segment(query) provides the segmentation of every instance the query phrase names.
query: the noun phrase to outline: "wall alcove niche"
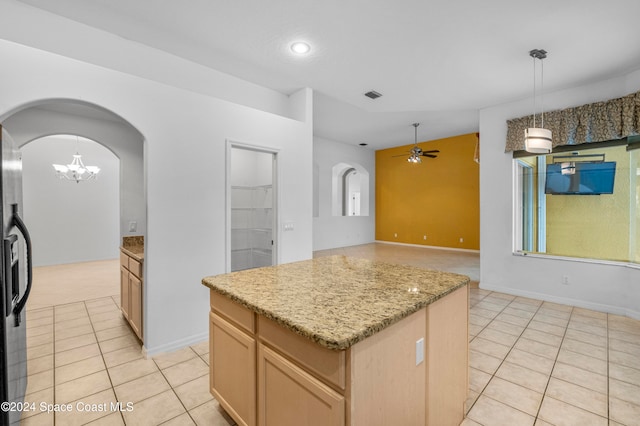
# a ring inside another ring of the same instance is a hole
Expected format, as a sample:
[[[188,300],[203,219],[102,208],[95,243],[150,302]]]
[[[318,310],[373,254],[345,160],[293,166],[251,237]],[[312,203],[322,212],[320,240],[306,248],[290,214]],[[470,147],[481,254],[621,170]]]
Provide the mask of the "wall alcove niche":
[[[369,216],[369,174],[365,168],[358,164],[354,163],[338,163],[332,167],[332,216]]]

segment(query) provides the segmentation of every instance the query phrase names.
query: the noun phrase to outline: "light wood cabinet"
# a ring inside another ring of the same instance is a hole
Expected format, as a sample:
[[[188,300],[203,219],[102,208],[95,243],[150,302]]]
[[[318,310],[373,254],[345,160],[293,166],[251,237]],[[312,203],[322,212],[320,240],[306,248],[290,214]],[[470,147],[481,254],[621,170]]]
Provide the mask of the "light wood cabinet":
[[[120,253],[121,272],[120,276],[121,284],[121,310],[125,318],[129,323],[138,338],[143,339],[143,291],[142,268],[142,262],[130,256],[123,252]]]
[[[138,337],[142,340],[142,281],[132,273],[129,276],[130,302],[130,312],[129,321],[131,326]]]
[[[210,339],[210,390],[220,404],[239,425],[280,426],[323,426],[327,425],[368,426],[396,424],[435,426],[459,425],[463,421],[468,379],[468,289],[466,285],[396,323],[342,351],[329,350],[211,290]],[[425,360],[417,361],[417,346],[421,341]]]
[[[256,373],[256,342],[253,337],[216,314],[210,313],[210,387],[212,393],[220,403],[236,421],[239,425],[252,426],[256,424]]]
[[[289,360],[260,342],[258,352],[258,390],[259,426],[276,425],[340,426],[345,424],[345,398]]]
[[[121,264],[120,269],[120,282],[121,284],[120,288],[121,302],[120,304],[123,315],[128,321],[129,317],[129,313],[130,301],[129,302],[130,295],[129,286],[130,288],[129,279],[129,275],[130,273],[126,267]]]

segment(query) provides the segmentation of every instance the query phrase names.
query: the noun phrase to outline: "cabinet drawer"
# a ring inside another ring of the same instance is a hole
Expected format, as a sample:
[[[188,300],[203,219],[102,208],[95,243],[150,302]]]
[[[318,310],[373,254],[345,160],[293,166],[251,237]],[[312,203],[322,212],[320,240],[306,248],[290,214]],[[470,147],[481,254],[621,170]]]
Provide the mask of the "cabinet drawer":
[[[125,268],[129,269],[129,256],[122,252],[120,252],[120,262],[121,266],[125,267]]]
[[[130,257],[129,258],[129,270],[135,275],[139,278],[142,279],[142,264],[136,260]]]
[[[212,310],[222,315],[235,324],[251,334],[255,333],[255,314],[250,310],[222,295],[221,295],[212,291],[210,293],[210,302]]]
[[[259,335],[261,339],[291,358],[329,384],[335,386],[339,389],[344,390],[346,383],[346,362],[345,351],[336,351],[325,348],[310,340],[296,334],[284,328],[275,322],[262,316],[258,316],[258,323]]]

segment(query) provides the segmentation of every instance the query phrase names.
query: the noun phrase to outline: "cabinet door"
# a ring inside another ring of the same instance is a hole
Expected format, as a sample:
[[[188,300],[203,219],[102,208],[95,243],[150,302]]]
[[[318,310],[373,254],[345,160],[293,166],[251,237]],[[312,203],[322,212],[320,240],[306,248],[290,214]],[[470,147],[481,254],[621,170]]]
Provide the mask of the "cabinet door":
[[[211,392],[216,398],[220,404],[239,425],[254,426],[256,422],[256,371],[255,367],[256,353],[255,339],[214,313],[210,313],[210,382]]]
[[[345,398],[303,370],[263,344],[259,344],[258,359],[258,390],[259,426],[329,426],[345,424]]]
[[[129,271],[123,266],[121,266],[120,271],[121,271],[120,275],[121,287],[120,285],[121,297],[121,310],[124,316],[128,321],[129,317],[130,308],[129,285]]]
[[[129,320],[133,330],[140,339],[142,339],[142,281],[134,275],[130,273],[129,275],[130,291],[130,313]]]

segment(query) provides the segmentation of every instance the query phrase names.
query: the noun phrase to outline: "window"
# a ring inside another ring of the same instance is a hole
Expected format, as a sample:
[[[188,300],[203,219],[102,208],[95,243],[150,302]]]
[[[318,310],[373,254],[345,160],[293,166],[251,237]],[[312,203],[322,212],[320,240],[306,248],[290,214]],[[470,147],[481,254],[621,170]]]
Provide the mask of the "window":
[[[624,141],[615,147],[610,144],[590,144],[573,147],[580,149],[573,151],[558,152],[545,156],[520,156],[514,159],[514,245],[517,252],[532,253],[579,258],[640,263],[640,150],[634,149]]]

